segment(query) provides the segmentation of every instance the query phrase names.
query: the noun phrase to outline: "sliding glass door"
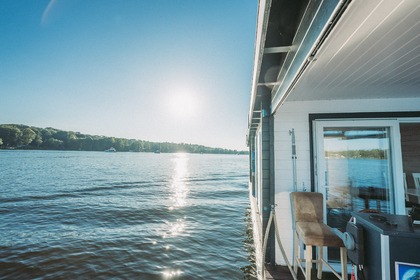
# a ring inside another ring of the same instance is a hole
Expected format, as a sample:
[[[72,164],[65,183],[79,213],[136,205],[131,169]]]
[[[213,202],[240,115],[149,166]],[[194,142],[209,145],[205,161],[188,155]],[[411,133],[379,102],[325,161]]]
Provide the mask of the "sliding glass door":
[[[323,193],[325,204],[325,222],[332,227],[344,230],[347,222],[351,216],[351,212],[369,212],[396,213],[400,212],[401,204],[404,204],[404,195],[398,191],[404,189],[399,183],[402,179],[401,149],[399,137],[399,124],[395,120],[343,121],[335,120],[333,121],[315,121],[315,174],[317,191]],[[335,259],[335,251],[329,251],[329,259]]]

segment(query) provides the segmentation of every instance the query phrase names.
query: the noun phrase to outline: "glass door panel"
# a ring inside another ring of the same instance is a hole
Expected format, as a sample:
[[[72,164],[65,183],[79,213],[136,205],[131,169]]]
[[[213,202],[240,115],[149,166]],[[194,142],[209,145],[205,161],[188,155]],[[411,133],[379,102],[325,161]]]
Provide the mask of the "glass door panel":
[[[327,213],[331,209],[347,209],[352,211],[381,212],[390,213],[393,208],[392,197],[393,190],[392,181],[390,150],[389,128],[383,127],[344,127],[326,127],[323,132],[324,136],[324,152],[325,168],[324,172]]]
[[[336,121],[326,121],[317,123],[316,129],[317,165],[317,190],[324,194],[326,223],[332,227],[344,230],[352,212],[370,212],[395,213],[393,156],[392,149],[392,129],[390,125],[386,126],[378,125],[373,121],[344,122]],[[339,260],[339,251],[328,250],[328,259],[333,260]]]

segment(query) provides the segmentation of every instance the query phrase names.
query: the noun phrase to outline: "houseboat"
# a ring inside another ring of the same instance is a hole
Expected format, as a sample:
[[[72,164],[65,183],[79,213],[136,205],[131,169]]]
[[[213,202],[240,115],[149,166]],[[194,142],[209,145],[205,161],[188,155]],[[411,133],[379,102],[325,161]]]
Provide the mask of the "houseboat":
[[[258,9],[255,49],[247,140],[250,153],[250,195],[254,224],[254,235],[257,251],[257,264],[268,263],[284,266],[293,259],[293,219],[290,196],[290,192],[318,192],[323,194],[324,222],[333,228],[345,229],[346,224],[354,213],[372,212],[396,215],[406,215],[410,205],[419,203],[420,187],[416,181],[420,168],[420,0],[259,0]],[[263,243],[272,207],[275,211],[280,240],[276,240],[273,230],[269,233],[266,250],[262,252]],[[335,250],[324,250],[324,256],[333,267],[339,258]],[[282,243],[287,258],[281,252],[278,241]],[[391,270],[388,274],[391,279],[396,279]],[[263,268],[259,265],[258,270],[262,278]]]

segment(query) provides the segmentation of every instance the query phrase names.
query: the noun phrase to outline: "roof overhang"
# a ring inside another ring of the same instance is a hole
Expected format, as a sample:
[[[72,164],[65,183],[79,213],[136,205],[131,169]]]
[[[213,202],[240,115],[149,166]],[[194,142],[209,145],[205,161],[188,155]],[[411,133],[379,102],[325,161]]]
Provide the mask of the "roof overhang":
[[[342,99],[391,98],[420,97],[420,2],[416,0],[394,1],[362,0],[315,0],[305,1],[267,0],[260,1],[257,28],[254,67],[249,118],[249,134],[252,135],[258,127],[261,114],[259,106],[261,95],[269,89],[271,93],[271,113],[275,112],[286,101],[333,100]]]
[[[260,70],[264,53],[264,48],[266,35],[268,26],[269,16],[271,5],[272,0],[260,0],[259,3],[258,10],[255,47],[254,62],[253,74],[252,78],[251,101],[248,124],[250,131],[255,131],[258,127],[260,117],[261,113],[261,108],[256,108],[256,104],[258,104],[261,98],[260,94],[258,92],[258,83],[261,70]]]
[[[333,0],[318,0],[314,1],[302,0],[264,0],[259,2],[253,76],[249,117],[249,134],[253,133],[258,127],[261,115],[261,108],[259,107],[261,96],[268,88],[271,92],[272,103],[271,112],[287,97],[288,90],[303,66],[307,61],[314,46],[331,23],[333,17],[345,1]]]

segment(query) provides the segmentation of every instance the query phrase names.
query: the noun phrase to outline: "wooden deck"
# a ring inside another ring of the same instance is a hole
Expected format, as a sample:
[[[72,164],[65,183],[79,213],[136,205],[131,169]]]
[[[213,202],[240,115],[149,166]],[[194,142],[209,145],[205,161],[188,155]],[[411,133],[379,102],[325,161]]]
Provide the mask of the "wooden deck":
[[[265,275],[267,280],[293,280],[293,278],[287,266],[280,266],[266,265],[266,273]],[[337,280],[337,276],[336,278],[332,273],[324,272],[322,276],[322,280]],[[312,269],[312,279],[317,279],[316,273],[316,269]],[[298,274],[298,278],[299,280],[304,279],[304,277],[301,271],[299,269]]]

